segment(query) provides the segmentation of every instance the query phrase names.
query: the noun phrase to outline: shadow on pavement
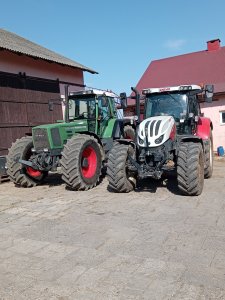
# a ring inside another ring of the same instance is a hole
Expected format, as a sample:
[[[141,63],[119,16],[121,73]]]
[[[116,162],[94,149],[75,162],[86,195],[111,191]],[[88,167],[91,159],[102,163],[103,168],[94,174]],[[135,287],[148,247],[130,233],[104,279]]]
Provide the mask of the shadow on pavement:
[[[56,186],[61,185],[64,183],[61,177],[61,174],[57,173],[50,173],[44,180],[42,184],[42,185],[46,185],[50,187],[52,186]]]
[[[153,179],[152,178],[140,180],[137,185],[137,187],[135,190],[135,192],[145,192],[156,193],[158,189],[166,188],[167,189],[172,193],[176,195],[180,195],[180,192],[177,185],[177,181],[176,177],[172,176],[174,177],[166,177],[159,180]]]
[[[172,176],[168,177],[163,177],[162,179],[158,180],[150,178],[142,179],[137,182],[137,186],[134,192],[138,193],[143,192],[156,193],[158,189],[167,189],[172,193],[176,195],[180,195],[181,194],[179,190],[177,185],[177,181],[175,176]],[[56,186],[64,184],[64,182],[61,177],[61,174],[57,173],[50,173],[45,179],[42,185],[46,185],[50,187]],[[98,185],[102,185],[101,184],[103,180],[104,176],[101,176]],[[108,185],[107,189],[108,191],[113,193],[114,192]],[[66,189],[71,190],[73,190],[67,187],[66,188]]]
[[[168,177],[164,177],[159,180],[154,179],[150,178],[142,179],[143,180],[138,180],[136,188],[134,191],[134,192],[138,193],[143,192],[156,193],[158,189],[167,189],[172,193],[176,195],[181,195],[181,194],[178,188],[176,176],[172,176]],[[108,184],[107,190],[112,193],[115,192]]]

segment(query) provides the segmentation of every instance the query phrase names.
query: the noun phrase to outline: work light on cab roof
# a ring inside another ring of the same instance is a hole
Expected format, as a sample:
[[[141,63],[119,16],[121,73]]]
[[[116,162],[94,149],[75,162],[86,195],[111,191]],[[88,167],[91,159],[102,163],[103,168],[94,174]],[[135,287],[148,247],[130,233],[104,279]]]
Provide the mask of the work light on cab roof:
[[[199,90],[200,93],[202,91],[202,87],[199,85],[181,85],[179,86],[164,87],[156,88],[150,88],[144,89],[142,90],[142,94],[147,95],[145,94],[158,93],[169,92],[182,91]]]

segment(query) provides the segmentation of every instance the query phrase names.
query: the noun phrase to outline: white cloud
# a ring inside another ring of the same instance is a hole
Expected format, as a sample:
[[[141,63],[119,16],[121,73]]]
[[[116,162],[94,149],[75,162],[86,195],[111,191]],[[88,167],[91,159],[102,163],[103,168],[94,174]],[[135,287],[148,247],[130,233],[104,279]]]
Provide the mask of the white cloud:
[[[181,50],[182,48],[182,46],[184,46],[186,42],[186,40],[182,39],[170,39],[172,40],[167,40],[165,44],[163,45],[167,48],[171,50]]]

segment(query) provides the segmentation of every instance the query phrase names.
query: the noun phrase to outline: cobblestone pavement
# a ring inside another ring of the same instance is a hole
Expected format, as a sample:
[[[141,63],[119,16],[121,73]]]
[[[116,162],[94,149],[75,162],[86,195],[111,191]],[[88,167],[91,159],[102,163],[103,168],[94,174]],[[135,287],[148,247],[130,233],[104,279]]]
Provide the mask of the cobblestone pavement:
[[[96,188],[87,192],[74,192],[66,190],[59,178],[50,179],[45,185],[30,189],[17,188],[11,183],[0,184],[0,299],[30,299],[56,299],[60,300],[79,299],[87,300],[92,299],[178,299],[225,299],[225,161],[216,161],[213,178],[206,180],[203,194],[198,197],[186,197],[178,195],[174,179],[161,183],[157,182],[146,184],[136,191],[128,194],[113,194],[108,191],[106,179]]]

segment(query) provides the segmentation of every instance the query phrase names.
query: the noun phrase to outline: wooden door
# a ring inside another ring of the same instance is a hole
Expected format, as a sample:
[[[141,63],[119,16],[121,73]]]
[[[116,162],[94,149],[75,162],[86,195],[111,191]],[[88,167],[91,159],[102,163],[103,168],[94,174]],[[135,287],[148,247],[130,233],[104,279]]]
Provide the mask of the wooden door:
[[[62,119],[62,108],[60,98],[59,83],[58,81],[48,80],[41,78],[28,77],[20,75],[0,72],[0,155],[4,155],[7,154],[9,148],[16,139],[28,134],[31,134],[31,128],[40,124],[53,123],[58,119]],[[54,111],[49,111],[49,101],[54,101]]]

